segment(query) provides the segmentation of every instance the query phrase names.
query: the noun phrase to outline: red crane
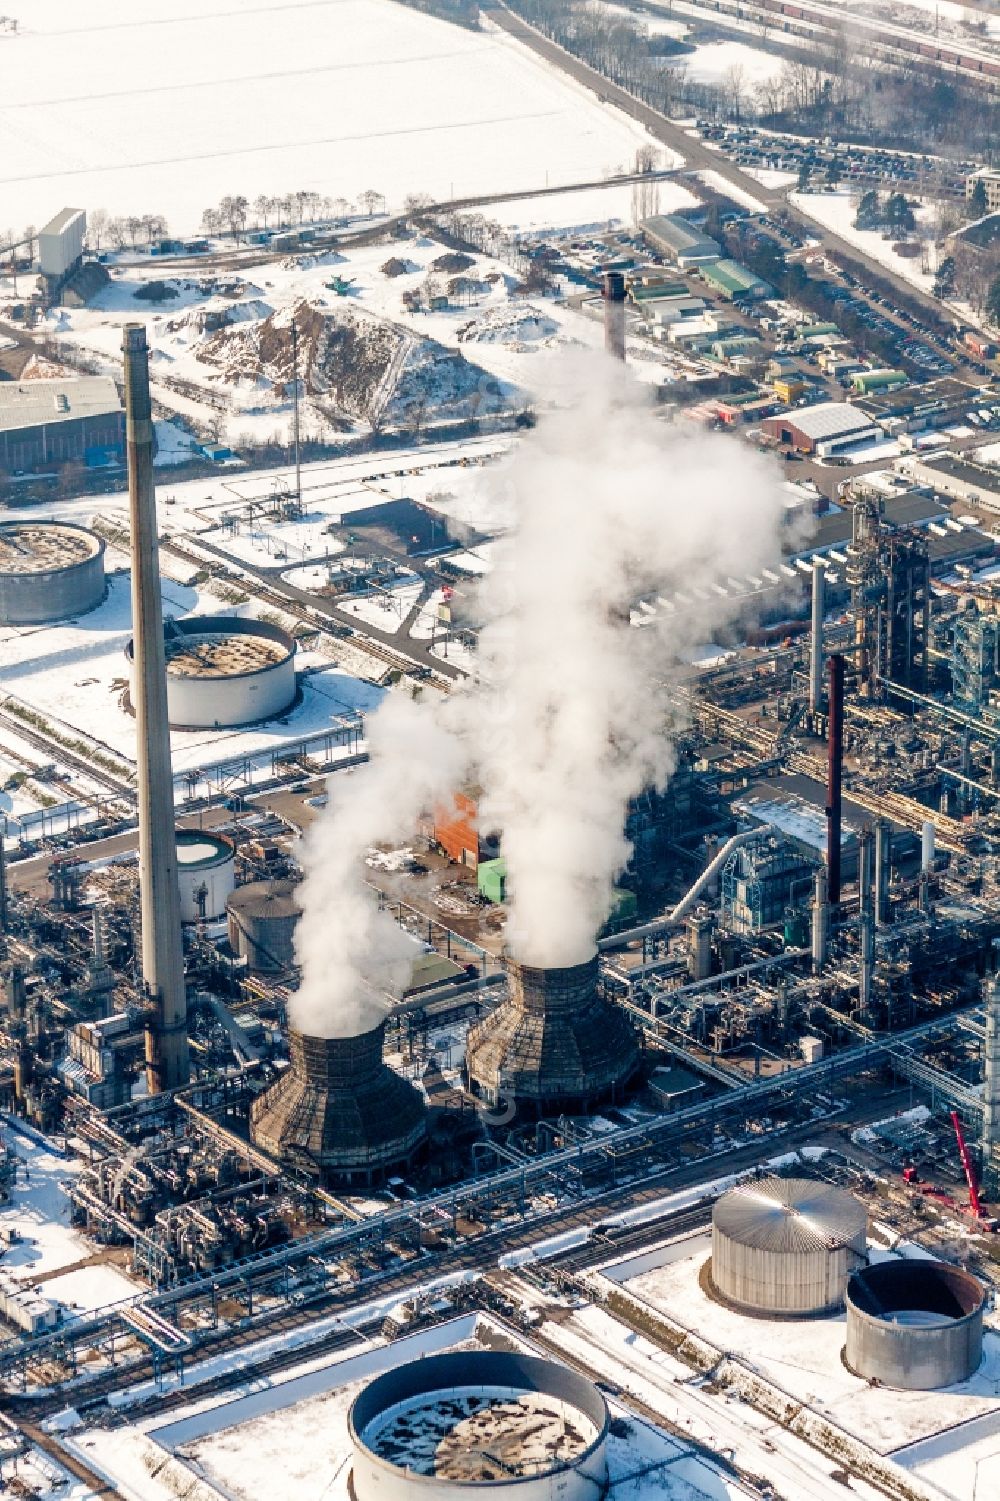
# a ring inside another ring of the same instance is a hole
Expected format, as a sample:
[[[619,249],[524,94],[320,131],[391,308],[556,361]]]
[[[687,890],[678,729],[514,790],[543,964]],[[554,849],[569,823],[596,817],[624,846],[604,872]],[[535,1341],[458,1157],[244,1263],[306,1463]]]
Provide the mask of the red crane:
[[[979,1188],[973,1164],[966,1143],[957,1111],[951,1111],[951,1117],[957,1140],[959,1151],[969,1190],[969,1200],[973,1217],[977,1220],[984,1218],[983,1212],[980,1201]]]

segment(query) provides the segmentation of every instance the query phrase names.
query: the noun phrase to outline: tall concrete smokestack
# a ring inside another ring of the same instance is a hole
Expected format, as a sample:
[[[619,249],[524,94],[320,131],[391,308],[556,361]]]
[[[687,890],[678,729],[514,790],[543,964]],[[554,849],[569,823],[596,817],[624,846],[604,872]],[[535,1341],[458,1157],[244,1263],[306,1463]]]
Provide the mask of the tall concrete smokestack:
[[[844,657],[838,654],[829,658],[828,763],[828,787],[826,804],[828,893],[830,903],[835,906],[841,899],[841,849],[844,685]]]
[[[625,311],[626,287],[624,275],[619,271],[604,272],[602,292],[604,306],[605,350],[614,359],[624,362],[626,358],[625,327]]]
[[[152,1094],[187,1084],[190,1072],[168,714],[166,669],[153,468],[153,434],[145,326],[127,324],[123,336],[131,540],[132,611],[134,648],[133,706],[136,718],[143,982],[154,1009],[146,1030],[147,1088]]]
[[[813,564],[811,633],[809,687],[809,710],[814,715],[821,711],[823,699],[823,627],[825,611],[825,562],[821,559],[816,559]]]

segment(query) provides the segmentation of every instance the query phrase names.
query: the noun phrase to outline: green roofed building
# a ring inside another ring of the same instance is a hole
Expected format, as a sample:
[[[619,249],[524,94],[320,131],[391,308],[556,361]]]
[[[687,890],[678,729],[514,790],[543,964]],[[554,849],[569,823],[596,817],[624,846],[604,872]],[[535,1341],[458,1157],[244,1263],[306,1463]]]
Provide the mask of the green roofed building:
[[[698,268],[703,280],[730,299],[743,298],[755,299],[774,295],[774,288],[748,268],[725,258],[712,264],[703,264]]]

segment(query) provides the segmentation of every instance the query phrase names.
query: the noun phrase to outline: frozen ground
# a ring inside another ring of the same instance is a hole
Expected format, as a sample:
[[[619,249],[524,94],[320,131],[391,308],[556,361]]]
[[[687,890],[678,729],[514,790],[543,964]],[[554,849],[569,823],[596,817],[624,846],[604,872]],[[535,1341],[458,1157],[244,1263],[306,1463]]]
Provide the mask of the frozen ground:
[[[828,1418],[880,1452],[887,1453],[961,1423],[990,1414],[1000,1426],[1000,1334],[991,1328],[986,1335],[984,1359],[978,1374],[968,1382],[932,1395],[875,1388],[849,1373],[840,1359],[845,1337],[845,1317],[775,1323],[740,1316],[705,1296],[697,1277],[708,1252],[702,1236],[691,1240],[688,1256],[681,1258],[674,1249],[663,1266],[645,1268],[627,1283],[629,1290],[719,1347],[745,1358],[755,1369],[816,1412]]]
[[[631,186],[586,189],[533,198],[510,201],[491,205],[485,211],[489,218],[519,233],[543,230],[586,230],[629,225],[633,222]],[[656,185],[659,213],[682,212],[698,202],[696,196],[680,183],[664,180]]]
[[[629,165],[646,136],[634,123],[549,69],[500,32],[469,32],[386,0],[283,0],[219,10],[195,0],[107,0],[101,7],[81,7],[78,0],[35,0],[19,12],[19,34],[0,33],[2,68],[0,191],[6,224],[42,223],[66,203],[105,207],[112,215],[162,213],[177,233],[196,229],[203,210],[226,194],[285,194],[302,189],[351,200],[374,188],[398,209],[407,193],[426,192],[439,199],[544,185],[584,181]]]
[[[686,54],[676,60],[677,65],[685,68],[690,82],[728,88],[737,78],[742,93],[749,93],[755,85],[767,81],[781,73],[786,64],[786,60],[773,54],[755,49],[742,42],[725,40],[711,42],[696,46],[694,52]]]

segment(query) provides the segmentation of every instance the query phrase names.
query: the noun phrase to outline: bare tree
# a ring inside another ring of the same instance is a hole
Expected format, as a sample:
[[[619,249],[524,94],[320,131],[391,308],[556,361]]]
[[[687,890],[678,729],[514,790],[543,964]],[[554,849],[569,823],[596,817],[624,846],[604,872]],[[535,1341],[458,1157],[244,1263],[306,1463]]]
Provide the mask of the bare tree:
[[[385,196],[375,189],[368,189],[361,193],[358,202],[368,217],[374,216],[376,212],[385,212]]]
[[[107,210],[103,208],[97,208],[88,214],[87,235],[88,241],[95,252],[100,252],[102,240],[107,232],[109,217]]]
[[[255,198],[253,206],[257,225],[267,229],[267,221],[272,201],[268,195],[262,193]]]

